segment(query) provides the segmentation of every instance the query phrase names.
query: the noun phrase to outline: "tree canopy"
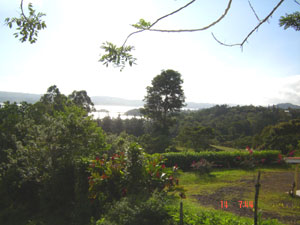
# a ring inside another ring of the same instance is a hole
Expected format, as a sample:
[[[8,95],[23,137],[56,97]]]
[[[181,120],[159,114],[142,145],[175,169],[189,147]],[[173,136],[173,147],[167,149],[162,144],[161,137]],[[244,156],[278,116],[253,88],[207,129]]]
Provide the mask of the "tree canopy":
[[[144,100],[146,103],[142,112],[146,117],[153,119],[156,124],[162,127],[163,131],[167,129],[171,121],[172,113],[179,112],[184,105],[185,99],[184,92],[182,86],[183,81],[181,78],[181,74],[173,70],[167,70],[156,76],[152,81],[152,86],[147,86],[147,94]]]

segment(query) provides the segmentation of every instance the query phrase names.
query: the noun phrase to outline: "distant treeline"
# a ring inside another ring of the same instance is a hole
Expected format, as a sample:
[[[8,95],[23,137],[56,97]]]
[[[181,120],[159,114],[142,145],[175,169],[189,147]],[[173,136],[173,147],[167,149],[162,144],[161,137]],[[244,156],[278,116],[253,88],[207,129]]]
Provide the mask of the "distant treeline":
[[[298,141],[300,141],[300,125],[300,109],[290,109],[287,110],[281,109],[274,106],[270,107],[240,106],[230,107],[227,105],[218,105],[211,108],[194,111],[182,111],[174,117],[176,124],[170,130],[171,143],[175,145],[181,145],[185,146],[187,142],[190,142],[189,147],[202,149],[212,144],[220,145],[237,148],[244,148],[247,146],[251,146],[255,148],[262,149],[269,148],[281,150],[285,152],[297,147]],[[135,118],[130,120],[129,119],[123,120],[119,118],[113,119],[107,117],[97,121],[100,127],[101,126],[105,132],[110,133],[119,134],[124,131],[129,134],[140,137],[141,140],[145,135],[149,134],[149,127],[151,127],[151,120],[139,119]],[[209,130],[202,128],[212,128]],[[281,129],[281,133],[277,131]],[[198,144],[196,140],[200,140]]]

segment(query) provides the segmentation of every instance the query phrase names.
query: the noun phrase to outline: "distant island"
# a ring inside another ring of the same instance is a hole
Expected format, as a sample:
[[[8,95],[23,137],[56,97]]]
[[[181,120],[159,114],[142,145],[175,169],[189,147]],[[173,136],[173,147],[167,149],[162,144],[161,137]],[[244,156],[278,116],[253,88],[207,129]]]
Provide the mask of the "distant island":
[[[141,100],[130,100],[121,98],[105,96],[92,96],[91,99],[95,106],[96,105],[109,105],[114,106],[112,105],[121,106],[130,106],[137,107],[137,109],[132,110],[128,111],[129,115],[134,115],[138,116],[140,114],[138,108],[142,107],[145,103]],[[35,94],[15,92],[8,92],[0,91],[0,103],[2,103],[8,101],[13,102],[20,103],[23,101],[25,101],[29,103],[33,103],[37,102],[41,98],[42,94]],[[210,108],[218,104],[206,103],[202,103],[188,102],[185,104],[187,104],[185,108],[190,109],[201,109]],[[300,106],[289,103],[281,103],[274,106],[276,107],[286,109],[292,108],[295,109],[300,109]]]

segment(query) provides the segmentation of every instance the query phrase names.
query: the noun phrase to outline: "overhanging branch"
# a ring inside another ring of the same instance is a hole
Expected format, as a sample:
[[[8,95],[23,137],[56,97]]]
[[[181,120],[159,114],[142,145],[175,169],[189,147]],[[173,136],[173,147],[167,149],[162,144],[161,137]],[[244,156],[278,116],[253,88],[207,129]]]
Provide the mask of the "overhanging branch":
[[[255,31],[264,23],[268,21],[268,20],[273,14],[277,9],[284,1],[285,0],[280,0],[280,1],[266,17],[256,26],[251,30],[241,43],[231,44],[227,44],[217,39],[213,33],[212,34],[213,37],[219,44],[230,47],[237,46],[243,47],[243,46],[247,41],[248,39],[253,33]]]

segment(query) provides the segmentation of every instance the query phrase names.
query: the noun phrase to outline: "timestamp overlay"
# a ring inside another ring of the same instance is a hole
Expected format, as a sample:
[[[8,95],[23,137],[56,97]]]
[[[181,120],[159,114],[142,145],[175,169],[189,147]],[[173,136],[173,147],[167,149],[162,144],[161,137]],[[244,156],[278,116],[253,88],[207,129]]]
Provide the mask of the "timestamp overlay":
[[[233,201],[221,200],[220,203],[220,208],[223,209],[227,209],[234,206],[234,207],[239,206],[239,208],[252,208],[253,210],[253,201],[243,200]]]

